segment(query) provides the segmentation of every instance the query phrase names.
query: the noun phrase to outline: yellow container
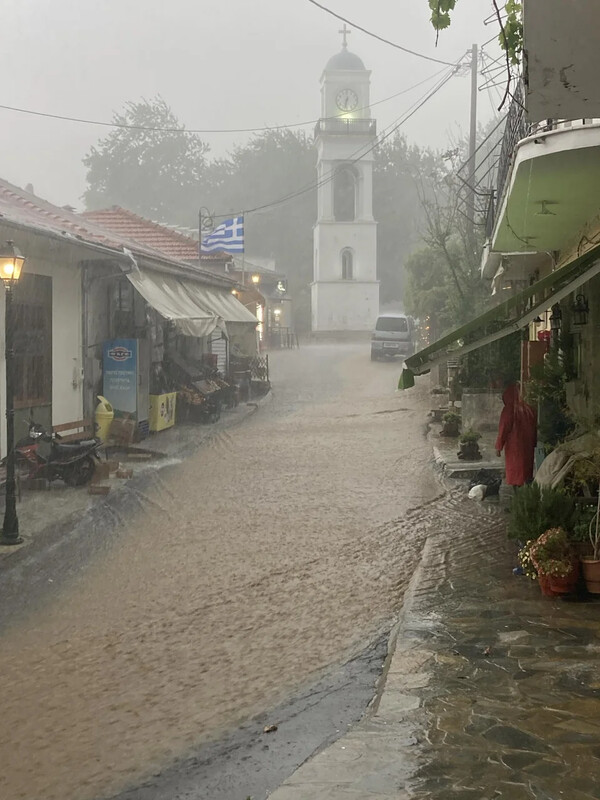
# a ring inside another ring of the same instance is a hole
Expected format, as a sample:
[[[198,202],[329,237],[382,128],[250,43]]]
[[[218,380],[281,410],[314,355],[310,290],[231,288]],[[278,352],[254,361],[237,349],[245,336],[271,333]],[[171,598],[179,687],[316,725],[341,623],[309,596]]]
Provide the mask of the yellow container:
[[[175,424],[176,404],[177,392],[158,395],[150,395],[149,399],[150,403],[149,414],[149,426],[151,431],[160,431],[171,427]]]
[[[99,401],[95,411],[95,432],[97,437],[103,442],[107,441],[111,425],[114,418],[114,410],[112,406],[104,396],[96,396]]]

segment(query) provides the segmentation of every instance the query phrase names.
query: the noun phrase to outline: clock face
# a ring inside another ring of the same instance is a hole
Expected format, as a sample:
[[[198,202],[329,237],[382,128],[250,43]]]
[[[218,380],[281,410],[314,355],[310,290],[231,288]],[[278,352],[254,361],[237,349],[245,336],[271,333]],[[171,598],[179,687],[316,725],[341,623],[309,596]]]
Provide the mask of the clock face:
[[[354,110],[358,105],[358,96],[353,90],[345,88],[339,91],[336,97],[336,103],[338,108],[342,111],[346,112]]]

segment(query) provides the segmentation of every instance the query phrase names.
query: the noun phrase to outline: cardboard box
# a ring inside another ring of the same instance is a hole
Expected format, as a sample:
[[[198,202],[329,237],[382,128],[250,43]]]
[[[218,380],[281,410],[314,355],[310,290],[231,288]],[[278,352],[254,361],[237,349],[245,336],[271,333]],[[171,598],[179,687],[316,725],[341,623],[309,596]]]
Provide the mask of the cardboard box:
[[[106,485],[91,484],[87,492],[91,495],[107,495],[110,491],[110,486]]]
[[[137,426],[136,421],[132,419],[117,418],[112,421],[110,429],[110,439],[118,443],[126,445],[133,443],[135,439]]]
[[[109,462],[96,462],[94,473],[92,479],[92,483],[98,483],[109,478],[110,474],[110,466]]]

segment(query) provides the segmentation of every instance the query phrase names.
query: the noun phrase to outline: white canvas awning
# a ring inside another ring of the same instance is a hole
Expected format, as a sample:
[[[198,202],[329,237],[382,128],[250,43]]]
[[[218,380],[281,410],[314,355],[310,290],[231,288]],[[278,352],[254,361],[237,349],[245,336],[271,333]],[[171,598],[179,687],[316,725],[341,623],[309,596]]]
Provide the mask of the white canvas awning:
[[[165,318],[174,322],[178,331],[185,336],[206,337],[216,328],[222,325],[223,319],[203,301],[202,288],[194,282],[157,272],[144,270],[135,270],[126,275],[135,288],[149,304]]]
[[[232,293],[227,291],[204,287],[198,288],[206,299],[206,303],[209,308],[226,322],[243,322],[258,325],[258,318],[242,304]]]
[[[174,322],[178,331],[182,334],[190,336],[203,337],[210,335],[217,326],[226,333],[226,323],[243,323],[256,326],[259,320],[230,292],[206,286],[195,281],[151,270],[143,270],[137,269],[127,274],[129,280],[146,301],[164,317]]]

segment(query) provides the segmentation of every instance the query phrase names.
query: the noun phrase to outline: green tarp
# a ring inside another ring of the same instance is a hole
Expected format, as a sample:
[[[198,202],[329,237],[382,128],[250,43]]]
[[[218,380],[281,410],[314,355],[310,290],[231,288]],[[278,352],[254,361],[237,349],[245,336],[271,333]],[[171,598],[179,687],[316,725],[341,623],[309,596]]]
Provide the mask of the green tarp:
[[[414,387],[415,383],[414,375],[410,369],[404,368],[399,379],[398,386],[398,390],[403,390]]]

